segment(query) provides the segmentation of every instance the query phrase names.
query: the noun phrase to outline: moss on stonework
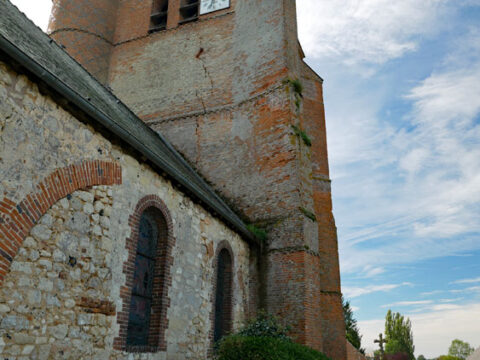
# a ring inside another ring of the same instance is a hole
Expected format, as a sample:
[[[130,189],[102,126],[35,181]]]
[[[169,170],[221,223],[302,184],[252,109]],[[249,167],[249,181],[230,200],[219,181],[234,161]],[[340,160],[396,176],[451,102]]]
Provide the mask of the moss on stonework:
[[[299,95],[301,97],[303,97],[303,89],[304,91],[303,85],[299,79],[287,79],[283,81],[285,82],[283,83],[291,85],[295,93]]]
[[[250,225],[247,225],[248,230],[254,234],[260,241],[265,242],[266,242],[267,238],[268,235],[266,230],[256,226],[257,225],[252,224],[248,224]]]
[[[314,222],[318,221],[317,220],[316,217],[314,213],[302,207],[299,207],[299,210],[308,218]]]
[[[282,83],[290,85],[294,92],[295,96],[295,104],[297,111],[299,111],[301,106],[301,102],[303,97],[303,89],[304,91],[303,85],[300,81],[299,79],[287,79]]]
[[[292,129],[294,130],[295,135],[301,138],[305,145],[306,145],[309,147],[313,146],[312,145],[312,142],[310,138],[306,132],[297,126],[296,125],[292,125]]]

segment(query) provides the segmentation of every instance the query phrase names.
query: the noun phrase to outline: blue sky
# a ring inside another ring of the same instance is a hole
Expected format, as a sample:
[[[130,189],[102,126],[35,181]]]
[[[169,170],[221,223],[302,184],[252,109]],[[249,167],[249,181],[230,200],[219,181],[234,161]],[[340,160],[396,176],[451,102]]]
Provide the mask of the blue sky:
[[[338,228],[343,291],[354,307],[367,350],[373,348],[373,338],[383,331],[384,317],[388,309],[401,312],[412,320],[417,355],[436,356],[446,353],[451,340],[457,337],[480,347],[480,24],[480,0],[297,0],[300,39],[307,56],[307,61],[324,79],[331,175],[333,182],[334,212]],[[45,30],[51,0],[14,0],[16,4]]]
[[[480,347],[480,43],[480,1],[444,0],[404,0],[397,2],[386,0],[298,0],[299,33],[308,62],[324,79],[330,163],[333,183],[334,212],[338,227],[343,291],[354,307],[367,348],[373,348],[373,338],[383,330],[385,312],[390,309],[411,317],[417,353],[432,357],[446,353],[451,340],[458,337]]]

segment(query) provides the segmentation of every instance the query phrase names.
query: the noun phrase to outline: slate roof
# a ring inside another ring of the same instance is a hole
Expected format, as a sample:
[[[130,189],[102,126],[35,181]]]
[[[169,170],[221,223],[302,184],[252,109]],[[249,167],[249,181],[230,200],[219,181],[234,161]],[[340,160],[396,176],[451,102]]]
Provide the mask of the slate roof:
[[[187,190],[191,194],[214,212],[247,240],[257,242],[257,240],[244,223],[164,138],[146,125],[125,105],[93,77],[48,36],[7,0],[0,2],[0,51],[37,77],[45,84],[73,104],[92,121],[96,122],[146,157],[153,164]]]
[[[475,352],[468,357],[467,360],[480,360],[480,348],[478,348]]]

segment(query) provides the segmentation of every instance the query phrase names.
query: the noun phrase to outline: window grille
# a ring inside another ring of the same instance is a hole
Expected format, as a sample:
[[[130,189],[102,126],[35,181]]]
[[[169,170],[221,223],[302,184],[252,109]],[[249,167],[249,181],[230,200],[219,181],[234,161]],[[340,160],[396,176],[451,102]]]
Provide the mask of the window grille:
[[[180,7],[180,17],[179,24],[181,24],[197,20],[198,19],[199,11],[199,0],[181,0]]]
[[[150,32],[165,30],[167,25],[168,13],[168,0],[154,0],[152,9],[151,18],[150,28]]]
[[[127,346],[145,346],[149,345],[150,325],[152,304],[153,300],[153,286],[155,274],[155,266],[159,233],[155,217],[153,213],[144,212],[141,217],[139,227],[138,240],[135,264],[134,279],[131,298],[127,336]]]
[[[217,343],[220,339],[231,331],[232,317],[232,259],[228,249],[224,249],[218,254],[217,267],[216,288],[214,320],[214,343]]]

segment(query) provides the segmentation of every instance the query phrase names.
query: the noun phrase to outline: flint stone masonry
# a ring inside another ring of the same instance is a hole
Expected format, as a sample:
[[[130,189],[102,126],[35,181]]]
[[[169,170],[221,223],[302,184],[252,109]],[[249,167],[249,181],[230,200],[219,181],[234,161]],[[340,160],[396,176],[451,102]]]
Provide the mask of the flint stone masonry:
[[[0,357],[12,359],[201,359],[206,357],[211,345],[210,338],[215,252],[221,241],[227,241],[234,254],[233,328],[237,328],[245,322],[248,310],[250,250],[246,242],[235,233],[150,168],[104,138],[91,127],[81,122],[60,107],[49,97],[41,94],[32,82],[0,61],[0,159],[1,165],[0,192],[15,204],[34,192],[37,184],[59,169],[87,160],[115,163],[122,169],[121,182],[94,186],[77,190],[56,201],[39,219],[22,239],[0,287]],[[172,218],[172,230],[175,241],[170,268],[171,285],[168,291],[169,302],[167,309],[168,328],[165,333],[166,351],[153,354],[133,354],[112,349],[114,338],[118,336],[117,316],[123,305],[120,293],[126,281],[123,266],[128,256],[126,242],[130,235],[129,219],[140,199],[153,194],[163,201]]]

